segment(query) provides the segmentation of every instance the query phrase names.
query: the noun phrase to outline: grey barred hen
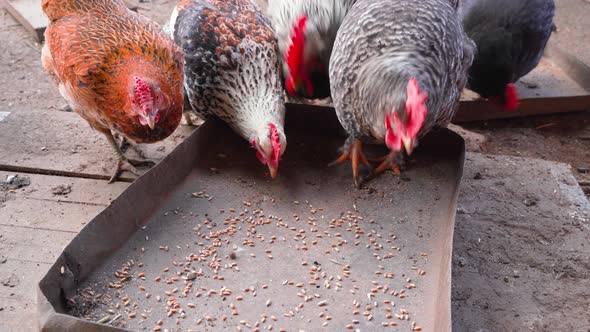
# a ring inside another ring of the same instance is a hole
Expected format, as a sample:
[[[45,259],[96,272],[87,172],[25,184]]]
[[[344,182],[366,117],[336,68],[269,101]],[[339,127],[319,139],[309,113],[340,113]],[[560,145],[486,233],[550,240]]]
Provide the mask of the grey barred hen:
[[[356,0],[271,0],[268,7],[267,14],[275,31],[283,62],[283,72],[286,79],[285,86],[290,94],[311,98],[323,98],[329,96],[330,90],[328,71],[329,61],[337,31],[344,18]]]
[[[397,169],[396,162],[403,153],[411,154],[419,139],[435,127],[448,125],[458,107],[460,96],[467,79],[467,71],[473,60],[475,45],[464,33],[457,14],[447,0],[358,0],[342,23],[336,39],[330,65],[330,76],[333,101],[340,122],[349,135],[343,148],[343,154],[335,163],[341,163],[351,158],[355,183],[359,184],[358,167],[360,162],[371,168],[362,151],[362,143],[385,143],[391,151],[375,171],[376,175],[389,168]]]
[[[216,116],[224,121],[257,149],[256,155],[261,162],[268,166],[272,178],[276,176],[280,158],[286,149],[286,138],[284,132],[284,93],[281,83],[280,68],[277,45],[269,23],[255,3],[249,0],[181,0],[174,11],[171,18],[170,29],[176,43],[182,47],[185,53],[185,70],[184,81],[185,93],[192,110],[203,117]]]
[[[553,0],[463,0],[459,12],[462,16],[463,26],[468,35],[477,44],[477,53],[469,73],[468,87],[493,102],[503,105],[506,110],[515,110],[519,103],[517,91],[513,83],[534,69],[540,61],[547,43],[552,33],[555,5]]]

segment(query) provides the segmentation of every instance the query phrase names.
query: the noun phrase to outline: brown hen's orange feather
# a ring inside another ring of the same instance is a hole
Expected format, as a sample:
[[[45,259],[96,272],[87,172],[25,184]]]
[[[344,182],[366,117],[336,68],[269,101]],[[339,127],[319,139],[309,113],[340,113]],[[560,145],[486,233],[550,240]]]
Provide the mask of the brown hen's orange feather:
[[[159,26],[142,16],[127,9],[122,1],[114,0],[43,0],[42,7],[51,22],[45,33],[46,41],[42,57],[43,65],[50,76],[58,85],[61,93],[73,109],[85,119],[94,128],[103,132],[111,130],[140,143],[156,142],[169,136],[178,126],[182,114],[183,100],[182,90],[183,68],[182,51],[166,36],[160,32]],[[160,112],[160,118],[154,130],[140,123],[129,96],[134,94],[134,77],[139,77],[158,88],[167,99],[168,107]]]

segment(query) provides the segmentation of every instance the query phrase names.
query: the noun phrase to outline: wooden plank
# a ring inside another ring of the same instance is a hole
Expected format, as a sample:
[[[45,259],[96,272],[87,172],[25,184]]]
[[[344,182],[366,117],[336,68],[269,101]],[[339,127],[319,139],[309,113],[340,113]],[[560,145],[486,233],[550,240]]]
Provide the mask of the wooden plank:
[[[114,152],[103,135],[95,131],[77,114],[52,110],[26,111],[13,112],[0,123],[0,141],[12,144],[0,144],[0,170],[18,171],[104,179],[109,179],[117,159]],[[139,145],[148,159],[158,162],[170,152],[192,132],[193,128],[181,124],[176,132],[162,142]],[[130,148],[127,154],[132,158],[135,154]],[[128,174],[123,175],[129,179],[134,179],[134,175]],[[146,167],[139,170],[145,171]]]
[[[21,198],[4,202],[0,208],[0,226],[18,228],[23,232],[28,232],[28,229],[37,229],[70,233],[76,233],[81,230],[84,225],[106,207],[99,205],[87,205],[76,203],[72,203],[54,202],[45,200]]]
[[[39,329],[38,324],[35,318],[35,313],[36,309],[35,304],[35,300],[26,300],[28,301],[17,300],[10,298],[0,298],[0,308],[4,308],[0,312],[0,319],[3,331],[11,332],[12,331],[35,331]]]
[[[15,287],[6,286],[0,283],[0,318],[2,331],[34,331],[38,329],[35,318],[36,304],[36,292],[37,284],[52,264],[28,262],[16,259],[10,259],[0,265],[0,281],[6,281],[10,278],[18,279],[18,283]]]
[[[48,20],[43,11],[41,5],[41,0],[0,0],[0,2],[13,17],[31,34],[37,42],[42,43],[44,40],[44,32],[48,24]],[[128,7],[133,11],[137,11],[137,7],[126,2]]]
[[[531,116],[554,114],[588,110],[590,109],[590,96],[576,96],[572,97],[533,98],[523,100],[517,110],[509,112],[495,106],[485,101],[481,100],[463,101],[458,112],[453,119],[453,123],[458,123],[514,118],[518,117]]]
[[[128,184],[119,182],[108,184],[104,181],[26,174],[18,174],[18,176],[27,176],[30,180],[30,185],[5,194],[0,202],[0,226],[11,227],[26,233],[32,230],[56,231],[75,234],[89,221],[106,207],[122,192],[127,188]],[[53,193],[56,187],[68,185],[72,192],[65,195],[57,195]],[[0,179],[5,179],[9,175],[15,174],[0,171]],[[15,239],[4,237],[11,241]]]
[[[40,263],[25,261],[17,259],[9,259],[1,265],[0,274],[0,282],[10,280],[13,287],[0,284],[0,304],[6,300],[10,300],[14,301],[14,305],[18,308],[19,303],[30,303],[34,301],[36,297],[36,284],[45,274],[52,264],[46,263]]]
[[[39,281],[64,248],[84,225],[96,215],[130,184],[118,182],[110,185],[103,181],[29,174],[17,174],[29,177],[31,184],[10,193],[3,192],[0,201],[0,258],[0,281],[10,281],[15,287],[0,285],[0,318],[2,331],[28,331],[37,329],[35,318],[36,287]],[[72,190],[68,195],[53,195],[53,188],[60,185],[70,185]],[[9,175],[15,175],[14,173],[0,172],[0,179],[4,180]]]
[[[590,110],[590,85],[587,81],[590,76],[590,68],[581,66],[579,62],[575,62],[573,56],[563,52],[559,55],[568,58],[559,63],[560,65],[570,63],[569,67],[563,69],[548,59],[543,59],[537,68],[528,75],[524,77],[516,84],[521,98],[521,103],[516,111],[509,112],[498,106],[481,99],[473,92],[466,89],[463,93],[459,109],[452,122],[457,123],[528,116]],[[296,108],[303,104],[318,110],[327,108],[334,109],[331,100],[307,100],[289,97],[288,103],[292,107]],[[574,79],[570,76],[577,73]],[[550,59],[556,59],[555,55]]]
[[[38,229],[27,227],[17,227],[9,225],[0,225],[0,232],[3,236],[0,242],[0,253],[9,260],[20,260],[38,263],[53,263],[58,256],[75,235],[78,232],[72,232]]]
[[[2,4],[7,11],[30,33],[37,42],[41,43],[44,38],[44,34],[48,21],[41,8],[41,0],[2,0]]]
[[[98,180],[91,180],[68,177],[50,176],[34,174],[29,174],[6,172],[0,171],[0,180],[4,180],[8,176],[14,175],[25,176],[29,178],[31,183],[29,186],[18,189],[9,196],[19,199],[23,198],[28,199],[46,201],[61,202],[73,204],[77,203],[85,205],[106,207],[130,184],[122,182],[117,182],[110,184],[104,181]],[[68,186],[72,189],[69,194],[61,195],[54,194],[55,189],[59,186]]]
[[[509,112],[498,106],[477,98],[473,92],[466,90],[463,95],[462,101],[459,109],[453,120],[454,123],[481,121],[539,115],[553,114],[586,110],[590,109],[590,93],[587,86],[579,84],[583,82],[573,77],[574,71],[571,67],[565,67],[565,61],[556,64],[553,60],[555,56],[551,58],[544,57],[537,68],[517,82],[517,88],[522,101],[517,110]],[[577,72],[590,77],[590,71],[582,67],[576,67]],[[560,56],[566,56],[563,51]],[[573,61],[571,55],[568,61]]]

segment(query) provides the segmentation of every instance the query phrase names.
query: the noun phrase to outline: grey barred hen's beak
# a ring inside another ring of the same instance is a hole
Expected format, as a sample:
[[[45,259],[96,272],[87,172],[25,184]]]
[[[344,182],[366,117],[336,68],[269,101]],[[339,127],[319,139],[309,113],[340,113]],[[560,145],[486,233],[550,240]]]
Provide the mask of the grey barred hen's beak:
[[[404,147],[406,151],[407,155],[411,155],[413,151],[414,145],[414,143],[412,139],[405,137],[402,138],[402,139]]]
[[[278,172],[278,168],[271,166],[269,162],[268,166],[270,173],[270,175],[272,179],[276,178]]]

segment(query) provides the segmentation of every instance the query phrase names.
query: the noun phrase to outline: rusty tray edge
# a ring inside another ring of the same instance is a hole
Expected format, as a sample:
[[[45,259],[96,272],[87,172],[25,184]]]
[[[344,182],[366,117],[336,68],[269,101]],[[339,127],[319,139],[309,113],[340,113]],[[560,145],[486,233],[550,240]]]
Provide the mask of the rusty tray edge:
[[[188,176],[199,157],[200,144],[208,139],[214,138],[215,121],[208,121],[198,129],[156,166],[138,179],[85,227],[68,245],[37,286],[37,304],[39,329],[43,331],[126,331],[130,330],[97,323],[61,313],[65,311],[65,299],[71,295],[65,293],[76,289],[75,285],[86,279],[111,254],[102,249],[100,244],[92,244],[97,237],[109,235],[119,248],[139,229],[158,206],[156,198],[169,193]],[[448,202],[450,214],[441,213],[437,219],[445,219],[451,224],[445,228],[447,234],[441,234],[438,241],[443,254],[438,258],[441,266],[446,266],[438,277],[437,293],[441,295],[429,304],[431,311],[436,313],[434,319],[436,331],[451,331],[452,322],[451,307],[451,273],[452,241],[446,241],[453,236],[457,199],[462,176],[465,153],[464,141],[459,135],[445,128],[445,139],[453,144],[453,155],[458,157],[457,183]],[[301,128],[311,131],[321,130],[330,134],[339,134],[344,132],[337,122],[334,112],[324,112],[320,115],[311,108],[301,108],[295,107],[298,111],[291,109],[287,118],[291,122],[286,131]],[[116,217],[119,221],[126,220],[118,234],[107,233],[103,224]],[[144,197],[151,209],[128,209],[132,201],[136,201],[139,197]],[[165,175],[169,178],[164,181],[159,180]],[[317,121],[310,122],[308,117],[312,117]]]

